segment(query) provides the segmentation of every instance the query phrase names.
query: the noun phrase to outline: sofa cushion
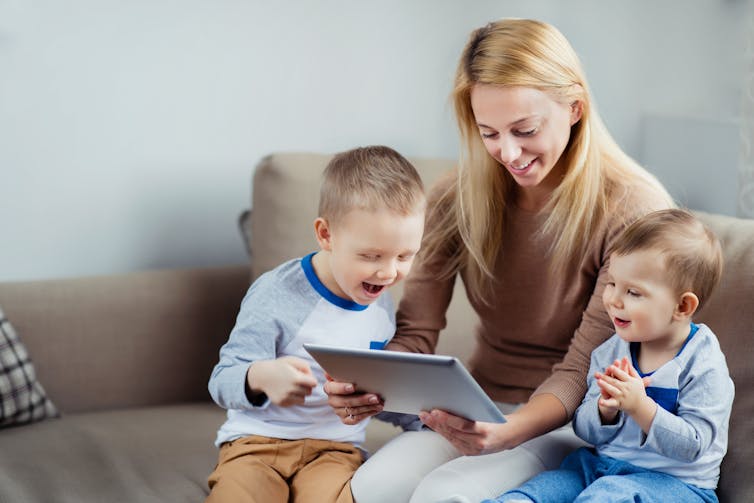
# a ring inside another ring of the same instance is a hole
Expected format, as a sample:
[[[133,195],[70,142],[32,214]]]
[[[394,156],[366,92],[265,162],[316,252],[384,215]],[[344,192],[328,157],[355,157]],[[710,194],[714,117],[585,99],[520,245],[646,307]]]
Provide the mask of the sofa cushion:
[[[210,402],[64,415],[61,419],[0,431],[0,501],[17,502],[128,502],[153,503],[203,501],[208,493],[207,478],[216,465],[218,452],[213,444],[217,430],[224,420],[226,412]]]
[[[0,308],[0,427],[20,425],[58,416],[57,408],[47,396],[44,389],[37,379],[35,370],[25,346],[21,341],[13,327]]]
[[[717,335],[735,385],[735,396],[729,429],[728,453],[723,461],[718,493],[722,501],[754,501],[754,449],[749,442],[754,436],[754,357],[754,221],[698,212],[694,213],[717,234],[721,241],[725,263],[721,282],[708,303],[699,312],[694,321],[706,323]]]

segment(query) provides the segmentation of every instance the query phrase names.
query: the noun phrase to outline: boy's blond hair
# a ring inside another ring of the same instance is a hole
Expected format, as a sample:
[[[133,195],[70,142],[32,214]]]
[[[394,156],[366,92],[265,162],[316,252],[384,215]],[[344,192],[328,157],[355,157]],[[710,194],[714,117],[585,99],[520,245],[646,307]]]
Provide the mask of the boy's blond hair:
[[[424,209],[425,199],[423,183],[418,173],[411,163],[395,150],[385,146],[367,146],[346,151],[335,155],[324,170],[320,193],[319,216],[332,223],[337,223],[347,212],[357,209],[372,211],[384,208],[404,216]]]
[[[712,231],[693,215],[687,211],[679,209],[669,209],[654,212],[642,217],[623,231],[610,252],[622,256],[635,252],[650,250],[657,251],[663,256],[668,280],[672,288],[679,294],[689,291],[694,293],[699,299],[699,308],[707,301],[721,278],[723,263],[722,251],[720,241]]]

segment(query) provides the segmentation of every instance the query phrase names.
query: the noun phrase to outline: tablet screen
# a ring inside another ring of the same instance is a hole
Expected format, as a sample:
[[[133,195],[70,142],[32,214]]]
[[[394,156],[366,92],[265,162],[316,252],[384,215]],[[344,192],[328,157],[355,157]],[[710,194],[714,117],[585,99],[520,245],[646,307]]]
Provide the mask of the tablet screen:
[[[305,348],[330,376],[337,381],[354,383],[357,391],[377,393],[384,401],[384,410],[389,411],[416,414],[423,410],[440,409],[471,420],[497,423],[506,422],[503,415],[458,359],[452,356],[432,355],[381,350],[358,349],[309,344],[303,344]]]

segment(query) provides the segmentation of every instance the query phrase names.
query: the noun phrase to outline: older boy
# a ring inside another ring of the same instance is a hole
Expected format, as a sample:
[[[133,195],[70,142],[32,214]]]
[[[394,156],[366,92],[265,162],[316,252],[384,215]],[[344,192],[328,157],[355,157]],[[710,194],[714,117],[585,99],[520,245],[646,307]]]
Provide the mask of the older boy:
[[[302,347],[309,342],[364,348],[381,348],[395,334],[394,307],[386,290],[406,276],[419,249],[424,227],[425,197],[420,176],[407,160],[390,148],[378,146],[354,149],[335,156],[324,171],[320,195],[319,216],[313,224],[320,251],[285,263],[260,277],[249,289],[228,342],[220,349],[220,360],[211,375],[208,388],[217,404],[228,410],[228,418],[218,432],[216,443],[220,448],[218,465],[209,478],[210,494],[207,501],[250,502],[351,502],[350,477],[363,460],[361,448],[366,422],[346,426],[333,411],[322,388],[324,372]]]
[[[604,305],[616,328],[616,334],[592,352],[587,395],[575,413],[573,424],[576,434],[596,447],[578,449],[564,460],[559,470],[542,473],[518,488],[504,494],[495,501],[598,502],[715,502],[720,463],[727,449],[728,424],[734,393],[734,387],[716,337],[708,327],[691,322],[692,315],[707,300],[718,281],[722,270],[722,256],[719,242],[712,232],[687,211],[672,209],[649,214],[626,229],[612,250],[607,284],[603,296]]]

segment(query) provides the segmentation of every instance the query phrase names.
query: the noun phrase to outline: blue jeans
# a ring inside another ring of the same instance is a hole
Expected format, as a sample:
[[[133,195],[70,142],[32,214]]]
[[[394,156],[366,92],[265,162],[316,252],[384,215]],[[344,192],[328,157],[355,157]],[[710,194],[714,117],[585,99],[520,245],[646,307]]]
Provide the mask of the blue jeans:
[[[569,503],[573,502],[618,503],[688,502],[719,503],[715,491],[711,489],[702,489],[685,483],[670,475],[645,469],[610,457],[598,455],[592,448],[580,448],[565,458],[559,469],[540,473],[519,487],[503,494],[494,500],[486,500],[481,503],[499,503],[515,500],[531,501],[537,503]]]

